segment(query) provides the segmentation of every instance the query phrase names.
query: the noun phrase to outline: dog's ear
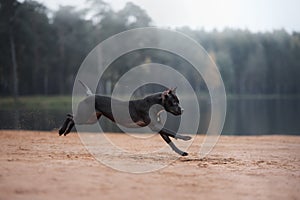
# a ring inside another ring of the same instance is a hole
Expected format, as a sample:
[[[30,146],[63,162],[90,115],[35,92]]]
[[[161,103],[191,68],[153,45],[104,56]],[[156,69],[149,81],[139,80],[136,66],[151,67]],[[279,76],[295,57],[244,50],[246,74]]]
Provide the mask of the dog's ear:
[[[176,91],[177,87],[173,88],[172,88],[168,90],[168,94],[176,94]]]
[[[168,99],[168,97],[170,90],[165,90],[167,91],[162,92],[161,97],[162,97],[162,101],[164,101],[167,97]]]
[[[173,88],[171,90],[173,94],[176,94],[177,87]]]

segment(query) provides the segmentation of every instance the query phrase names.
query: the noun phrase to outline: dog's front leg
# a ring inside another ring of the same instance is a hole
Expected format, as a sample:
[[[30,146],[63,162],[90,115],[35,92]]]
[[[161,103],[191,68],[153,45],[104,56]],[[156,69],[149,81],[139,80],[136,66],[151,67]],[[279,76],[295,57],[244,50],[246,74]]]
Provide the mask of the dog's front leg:
[[[161,136],[164,140],[172,149],[173,150],[177,153],[182,156],[186,156],[189,154],[186,152],[182,151],[175,146],[175,145],[168,136],[161,133],[160,136],[161,134]]]
[[[177,139],[185,140],[186,141],[191,139],[193,137],[188,136],[184,136],[179,134],[175,132],[160,126],[159,124],[151,123],[150,122],[149,126],[152,131],[155,131],[161,134],[163,134],[174,138]]]
[[[193,137],[189,136],[185,136],[178,134],[177,133],[165,128],[163,128],[158,132],[161,134],[162,134],[172,137],[176,139],[180,139],[186,141],[191,139]]]

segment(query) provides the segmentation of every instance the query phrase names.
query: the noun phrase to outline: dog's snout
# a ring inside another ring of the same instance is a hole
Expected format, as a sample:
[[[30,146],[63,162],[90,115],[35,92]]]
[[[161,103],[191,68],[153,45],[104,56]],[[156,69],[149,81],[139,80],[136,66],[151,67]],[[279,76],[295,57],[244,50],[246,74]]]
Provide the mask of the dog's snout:
[[[181,107],[181,113],[185,112],[184,111],[183,107],[182,109]]]

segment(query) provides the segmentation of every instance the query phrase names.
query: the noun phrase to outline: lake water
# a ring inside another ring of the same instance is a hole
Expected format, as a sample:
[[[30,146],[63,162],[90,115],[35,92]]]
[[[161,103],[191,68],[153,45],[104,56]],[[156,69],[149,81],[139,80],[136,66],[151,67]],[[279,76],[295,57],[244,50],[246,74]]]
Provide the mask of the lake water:
[[[227,101],[227,113],[225,125],[223,131],[226,134],[234,134],[241,135],[245,134],[249,135],[270,134],[300,134],[300,99],[292,98],[284,98],[282,99],[279,98],[275,99],[239,99],[231,100]]]
[[[271,99],[229,99],[227,102],[227,113],[224,128],[222,134],[229,135],[251,135],[274,134],[287,134],[300,135],[300,98],[273,98]],[[0,129],[14,129],[37,130],[53,130],[59,128],[65,118],[66,114],[72,112],[68,109],[64,110],[20,110],[19,112],[7,110],[0,110]],[[210,112],[209,103],[203,102],[201,105],[201,113],[200,127],[198,130],[199,133],[204,133],[210,120]],[[108,120],[101,119],[100,123],[104,131],[120,131],[117,127]],[[179,120],[174,118],[168,120],[168,124],[173,124],[178,123],[173,120]],[[19,117],[19,121],[15,120]]]

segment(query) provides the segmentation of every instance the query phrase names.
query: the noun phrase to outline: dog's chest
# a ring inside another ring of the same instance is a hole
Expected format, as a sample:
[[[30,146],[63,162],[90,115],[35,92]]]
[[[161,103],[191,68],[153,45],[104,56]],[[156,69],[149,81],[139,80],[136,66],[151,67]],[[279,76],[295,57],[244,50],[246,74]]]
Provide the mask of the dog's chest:
[[[141,120],[134,122],[133,121],[129,122],[121,123],[123,125],[129,128],[133,128],[144,127],[148,125],[148,124]]]
[[[140,120],[140,121],[135,122],[135,124],[137,124],[139,126],[143,127],[147,125],[145,122]]]

